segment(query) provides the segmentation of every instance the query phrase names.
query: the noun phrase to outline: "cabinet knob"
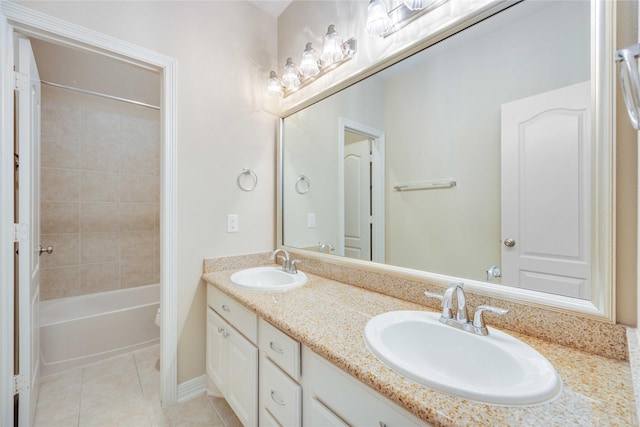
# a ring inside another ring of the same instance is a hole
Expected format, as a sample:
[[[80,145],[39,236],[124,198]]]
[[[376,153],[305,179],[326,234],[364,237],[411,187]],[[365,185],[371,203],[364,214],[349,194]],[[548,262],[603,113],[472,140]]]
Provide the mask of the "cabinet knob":
[[[223,310],[227,312],[230,312],[231,311],[230,307],[225,304],[223,304],[222,307]]]

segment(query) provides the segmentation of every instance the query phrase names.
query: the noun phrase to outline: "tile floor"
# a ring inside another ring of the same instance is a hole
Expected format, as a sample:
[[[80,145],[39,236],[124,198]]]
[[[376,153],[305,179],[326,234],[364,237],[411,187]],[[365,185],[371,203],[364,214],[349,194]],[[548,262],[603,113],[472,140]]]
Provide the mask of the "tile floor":
[[[34,425],[35,427],[48,426],[52,427],[129,426],[133,427],[186,426],[238,427],[242,425],[223,399],[210,398],[204,395],[183,403],[163,409],[159,401],[159,373],[155,368],[159,355],[159,346],[155,345],[133,352],[118,356],[86,366],[42,378]]]

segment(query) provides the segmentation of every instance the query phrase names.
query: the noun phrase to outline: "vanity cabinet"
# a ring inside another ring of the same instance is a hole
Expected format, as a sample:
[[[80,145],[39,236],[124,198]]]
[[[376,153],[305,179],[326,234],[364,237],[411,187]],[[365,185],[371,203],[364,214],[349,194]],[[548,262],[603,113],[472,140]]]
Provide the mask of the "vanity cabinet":
[[[372,390],[310,350],[303,346],[302,351],[302,364],[304,395],[303,409],[304,417],[303,424],[308,427],[348,426],[389,427],[429,426],[428,425],[397,405]]]
[[[257,324],[257,316],[216,289],[209,287],[207,294],[208,307],[207,312],[207,324],[206,367],[207,375],[227,401],[245,427],[258,425],[258,350],[256,346]]]
[[[206,368],[209,379],[220,391],[245,427],[251,426],[272,427],[358,427],[404,427],[428,425],[349,375],[223,293],[213,286],[208,286],[207,297],[207,343]]]

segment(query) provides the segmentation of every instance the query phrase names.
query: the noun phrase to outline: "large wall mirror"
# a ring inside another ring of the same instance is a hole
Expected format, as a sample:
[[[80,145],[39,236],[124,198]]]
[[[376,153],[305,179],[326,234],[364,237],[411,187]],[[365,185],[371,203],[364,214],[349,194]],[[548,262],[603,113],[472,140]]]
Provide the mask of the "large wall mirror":
[[[349,260],[366,261],[410,271],[444,283],[460,281],[480,292],[542,304],[613,320],[611,271],[612,267],[611,66],[611,47],[604,30],[611,13],[606,2],[524,0],[283,119],[281,134],[281,243],[287,247],[330,254]]]

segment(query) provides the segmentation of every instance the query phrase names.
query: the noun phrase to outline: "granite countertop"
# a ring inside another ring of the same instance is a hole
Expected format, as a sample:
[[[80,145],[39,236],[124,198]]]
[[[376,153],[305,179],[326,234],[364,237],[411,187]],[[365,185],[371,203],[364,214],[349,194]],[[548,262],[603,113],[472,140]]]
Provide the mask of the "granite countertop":
[[[505,407],[473,402],[422,386],[393,371],[380,362],[366,347],[363,331],[369,319],[381,313],[397,310],[427,310],[423,306],[306,273],[310,281],[302,287],[284,292],[255,291],[239,288],[231,283],[230,277],[234,270],[203,274],[203,280],[221,290],[312,350],[426,422],[439,426],[487,425],[496,426],[517,426],[638,425],[635,404],[632,376],[629,362],[606,358],[510,331],[505,331],[530,345],[546,357],[559,372],[564,388],[562,393],[554,402],[530,407]]]

